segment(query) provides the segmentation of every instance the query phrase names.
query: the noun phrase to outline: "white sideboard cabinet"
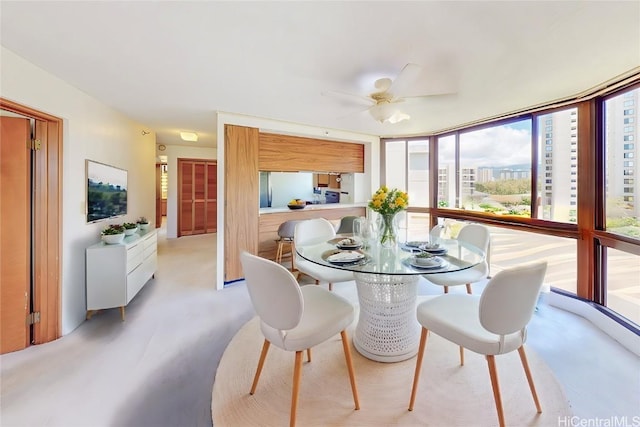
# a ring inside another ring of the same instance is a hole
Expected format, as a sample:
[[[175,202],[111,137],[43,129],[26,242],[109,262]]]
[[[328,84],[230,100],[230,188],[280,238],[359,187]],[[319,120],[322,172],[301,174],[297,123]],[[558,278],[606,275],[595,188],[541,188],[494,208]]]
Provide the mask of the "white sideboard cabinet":
[[[87,318],[89,320],[94,312],[101,309],[120,307],[122,320],[125,320],[125,307],[136,295],[149,279],[153,277],[157,268],[157,232],[154,228],[149,230],[140,230],[132,236],[126,236],[122,244],[106,244],[101,242],[86,248],[86,284]]]

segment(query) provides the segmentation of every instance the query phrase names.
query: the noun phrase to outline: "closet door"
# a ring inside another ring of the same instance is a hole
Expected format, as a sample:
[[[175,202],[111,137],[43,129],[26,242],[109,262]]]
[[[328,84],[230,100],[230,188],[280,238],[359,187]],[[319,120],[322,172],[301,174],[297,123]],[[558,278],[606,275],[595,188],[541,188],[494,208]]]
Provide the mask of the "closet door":
[[[194,181],[193,177],[194,173],[193,162],[182,160],[178,160],[179,178],[179,219],[178,236],[189,235],[193,234],[193,205]]]
[[[193,183],[193,223],[192,234],[202,234],[206,233],[207,212],[206,211],[206,162],[193,162]]]
[[[211,233],[217,232],[217,165],[215,161],[178,159],[179,183],[179,223],[178,236]]]
[[[206,233],[213,233],[217,232],[217,163],[208,162],[206,166],[207,174],[206,206],[206,218],[207,216],[206,229]]]

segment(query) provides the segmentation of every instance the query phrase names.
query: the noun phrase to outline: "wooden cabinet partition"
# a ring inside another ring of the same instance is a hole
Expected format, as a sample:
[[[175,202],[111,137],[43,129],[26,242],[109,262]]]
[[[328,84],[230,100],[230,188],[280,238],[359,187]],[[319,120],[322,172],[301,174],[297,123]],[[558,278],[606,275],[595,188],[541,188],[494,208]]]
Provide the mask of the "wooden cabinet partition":
[[[178,236],[212,233],[217,232],[217,162],[209,160],[178,159],[179,210],[178,215]]]
[[[360,173],[364,173],[364,145],[360,143],[350,143],[286,135],[264,133],[260,132],[259,137],[259,171],[282,171],[286,172],[305,171],[314,171]]]
[[[240,253],[244,250],[256,255],[258,251],[258,212],[259,202],[258,159],[258,129],[232,125],[225,125],[225,204],[224,243],[224,282],[228,283],[244,278],[240,260]]]

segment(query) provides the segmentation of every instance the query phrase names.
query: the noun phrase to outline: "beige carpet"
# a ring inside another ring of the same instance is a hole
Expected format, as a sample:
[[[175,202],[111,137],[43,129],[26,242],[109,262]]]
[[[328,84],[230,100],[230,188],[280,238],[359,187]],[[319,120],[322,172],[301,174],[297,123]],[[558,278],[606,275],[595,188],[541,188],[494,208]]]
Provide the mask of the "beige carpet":
[[[415,365],[415,357],[403,362],[387,364],[372,361],[363,357],[351,346],[361,407],[360,411],[355,411],[339,335],[312,350],[312,362],[303,364],[297,420],[297,426],[491,426],[498,424],[486,361],[483,356],[465,351],[465,366],[459,366],[458,347],[431,333],[426,348],[418,395],[414,411],[407,411]],[[255,426],[288,426],[289,417],[294,354],[271,346],[256,392],[252,397],[249,392],[263,341],[257,316],[243,326],[227,347],[218,368],[213,390],[212,407],[214,425],[218,427]],[[527,354],[543,411],[538,416],[517,352],[496,357],[507,426],[556,426],[560,417],[571,415],[571,410],[560,385],[544,362],[528,347]],[[350,328],[350,339],[354,331]]]

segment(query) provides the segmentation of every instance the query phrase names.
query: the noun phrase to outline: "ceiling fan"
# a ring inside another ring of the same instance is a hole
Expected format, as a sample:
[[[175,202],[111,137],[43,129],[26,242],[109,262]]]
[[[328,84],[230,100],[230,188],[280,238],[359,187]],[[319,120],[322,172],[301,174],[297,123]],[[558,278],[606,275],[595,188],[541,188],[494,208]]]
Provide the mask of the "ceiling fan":
[[[422,66],[412,63],[407,63],[394,80],[388,77],[377,79],[374,84],[375,91],[366,96],[342,91],[324,91],[323,95],[339,98],[351,102],[368,105],[366,109],[376,121],[383,123],[388,122],[393,124],[410,119],[410,115],[402,108],[405,101],[411,99],[421,99],[440,95],[451,94],[452,92],[442,92],[416,95],[412,93],[412,89],[422,71]]]

